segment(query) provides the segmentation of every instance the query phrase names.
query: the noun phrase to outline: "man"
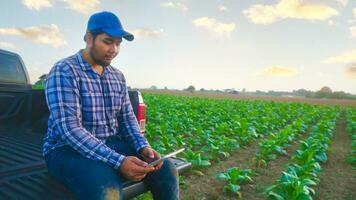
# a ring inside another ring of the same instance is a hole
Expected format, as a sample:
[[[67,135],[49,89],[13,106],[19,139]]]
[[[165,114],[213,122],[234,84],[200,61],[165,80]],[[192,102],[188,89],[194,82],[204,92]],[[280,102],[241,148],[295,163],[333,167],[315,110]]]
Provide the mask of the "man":
[[[132,42],[135,36],[124,30],[118,17],[109,12],[102,12],[92,15],[89,19],[85,36],[86,48],[71,56],[56,63],[47,77],[46,88],[46,97],[50,114],[48,125],[48,130],[44,145],[44,155],[50,173],[74,193],[78,199],[122,199],[122,185],[125,180],[139,181],[143,180],[155,199],[178,199],[178,177],[177,170],[169,160],[152,167],[148,166],[148,162],[159,159],[160,155],[150,147],[146,139],[142,136],[130,102],[124,76],[121,72],[110,65],[111,61],[117,56],[122,38]]]

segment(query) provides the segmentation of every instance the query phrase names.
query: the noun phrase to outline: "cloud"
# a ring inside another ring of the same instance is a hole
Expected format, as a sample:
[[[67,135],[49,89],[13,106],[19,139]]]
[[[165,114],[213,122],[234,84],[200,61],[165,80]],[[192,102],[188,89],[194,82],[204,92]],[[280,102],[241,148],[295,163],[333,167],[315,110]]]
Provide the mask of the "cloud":
[[[344,7],[347,5],[348,1],[349,0],[334,0],[340,4]]]
[[[335,15],[338,15],[338,11],[333,8],[326,5],[313,3],[306,3],[301,0],[280,0],[279,3],[272,5],[268,5],[256,4],[247,9],[242,12],[251,22],[258,24],[270,24],[275,22],[281,20],[289,18],[297,19],[312,20],[326,20]]]
[[[156,38],[160,37],[163,32],[163,29],[158,30],[154,30],[147,28],[139,28],[141,29],[136,29],[129,31],[136,37],[141,37],[152,38]]]
[[[98,10],[99,9],[100,1],[98,0],[65,0],[63,1],[69,5],[69,9],[71,9],[80,13],[85,14],[93,13],[93,12]]]
[[[236,26],[234,23],[224,23],[220,22],[213,18],[203,17],[201,17],[194,20],[193,19],[193,24],[197,27],[204,28],[208,30],[217,36],[222,37],[230,37],[231,33],[235,30]]]
[[[262,76],[277,77],[287,77],[294,76],[299,73],[298,72],[296,69],[288,67],[282,66],[273,66],[260,70],[257,74],[258,76]]]
[[[335,26],[337,24],[332,20],[328,20],[328,22],[327,22],[329,26]]]
[[[353,18],[349,19],[348,22],[350,24],[354,23],[355,21],[356,23],[356,8],[353,8],[352,13],[353,11]]]
[[[346,68],[345,72],[347,76],[352,77],[350,78],[356,79],[356,63],[354,63],[352,64]]]
[[[327,64],[342,63],[351,63],[356,62],[356,50],[351,50],[353,51],[345,52],[341,55],[335,56],[330,57],[323,61],[322,62]]]
[[[323,72],[318,71],[314,74],[318,77],[325,77],[325,73]]]
[[[6,42],[1,42],[0,40],[0,47],[6,49],[16,49],[16,48],[15,44]]]
[[[166,3],[161,3],[160,6],[162,7],[175,9],[184,14],[188,11],[188,7],[183,3],[179,2],[176,3],[172,2],[164,2]]]
[[[19,36],[30,40],[36,42],[44,44],[50,45],[56,48],[62,46],[66,44],[66,42],[63,35],[57,25],[53,24],[46,26],[35,27],[21,28],[0,28],[0,35],[8,35]]]
[[[218,10],[224,12],[222,11],[227,11],[228,9],[228,8],[222,5],[219,5],[218,8]]]
[[[22,4],[26,6],[27,8],[32,10],[33,9],[38,11],[44,8],[48,7],[52,7],[52,2],[51,4],[50,0],[22,0]]]
[[[356,39],[356,26],[352,26],[351,28],[350,26],[351,37],[355,37]]]
[[[61,0],[65,3],[68,4],[68,8],[75,11],[83,14],[87,14],[92,13],[95,11],[99,10],[100,1],[98,0]],[[52,0],[22,0],[22,2],[27,8],[36,10],[38,11],[44,8],[48,7],[52,7],[52,5],[51,1],[54,1]]]

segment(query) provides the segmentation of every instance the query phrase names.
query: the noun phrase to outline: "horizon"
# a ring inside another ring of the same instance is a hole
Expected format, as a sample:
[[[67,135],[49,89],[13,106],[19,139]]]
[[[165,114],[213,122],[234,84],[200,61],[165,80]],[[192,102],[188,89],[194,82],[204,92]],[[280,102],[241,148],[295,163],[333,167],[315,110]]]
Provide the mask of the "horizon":
[[[307,90],[303,88],[298,88],[300,89],[294,89],[290,91],[268,90],[258,90],[260,89],[254,90],[245,90],[244,93],[251,93],[262,92],[266,93],[270,92],[287,93],[292,93],[301,89],[303,89],[309,92],[316,92],[320,90],[321,88],[318,90],[312,91],[314,90]],[[218,91],[223,92],[226,90],[234,90],[238,92],[242,92],[244,88],[239,89],[235,88],[213,89],[215,88],[195,88],[196,93],[197,92],[212,92]],[[153,85],[149,87],[141,87],[143,88],[137,87],[132,87],[128,85],[128,87],[131,87],[132,89],[145,90],[165,90],[179,91],[183,91],[189,87],[187,87],[182,89],[172,88],[168,88],[168,87],[165,89],[165,86],[161,88],[159,87],[158,87],[155,89],[151,88],[155,86],[156,85]],[[340,91],[332,90],[332,88],[329,88],[333,91],[331,92],[344,92],[347,94],[356,95],[356,94],[345,92],[347,91]],[[205,89],[202,91],[201,90],[201,89]]]
[[[316,91],[326,86],[335,91],[342,91],[356,95],[356,1],[344,0],[277,0],[266,2],[258,0],[248,1],[217,0],[208,2],[201,0],[151,1],[125,0],[113,1],[87,0],[84,5],[83,1],[66,0],[29,0],[15,1],[5,0],[0,2],[2,9],[0,27],[0,48],[17,53],[23,58],[33,84],[41,74],[48,73],[54,63],[75,53],[86,46],[83,40],[88,18],[94,12],[108,10],[118,15],[124,27],[136,36],[133,42],[123,41],[118,57],[111,64],[124,73],[129,86],[136,88],[148,88],[154,85],[160,88],[174,88],[180,90],[192,85],[199,91],[200,88],[218,90],[234,88],[240,92],[244,87],[247,91],[291,91],[301,89]]]

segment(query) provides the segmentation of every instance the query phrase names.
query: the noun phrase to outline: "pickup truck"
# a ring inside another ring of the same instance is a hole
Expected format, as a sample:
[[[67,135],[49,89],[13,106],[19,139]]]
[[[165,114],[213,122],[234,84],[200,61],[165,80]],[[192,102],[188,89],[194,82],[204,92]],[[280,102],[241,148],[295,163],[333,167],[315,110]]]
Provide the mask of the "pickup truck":
[[[46,167],[42,154],[43,139],[46,133],[49,113],[47,106],[43,89],[32,89],[27,71],[21,58],[18,54],[0,49],[0,199],[76,199],[73,194],[51,176]],[[146,116],[145,112],[146,106],[139,91],[132,90],[129,93],[132,105],[140,126],[143,135],[145,130]],[[123,193],[124,199],[128,199],[148,191],[143,182],[135,182],[127,181],[124,185]],[[191,168],[191,164],[178,158],[171,159],[175,164],[180,174],[184,173]]]

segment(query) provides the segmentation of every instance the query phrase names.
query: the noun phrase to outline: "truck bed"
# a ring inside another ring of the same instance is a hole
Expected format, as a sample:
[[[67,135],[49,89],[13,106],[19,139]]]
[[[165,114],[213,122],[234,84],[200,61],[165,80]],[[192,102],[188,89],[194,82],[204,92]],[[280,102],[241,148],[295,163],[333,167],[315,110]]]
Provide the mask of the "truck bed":
[[[37,132],[33,132],[31,129],[12,127],[14,126],[0,126],[0,199],[74,199],[73,194],[52,178],[49,173],[42,155],[43,134]],[[142,182],[133,182],[129,181],[124,184],[123,194],[125,199],[128,199],[137,195],[147,190]],[[191,164],[178,159],[172,159],[181,174],[190,169]]]

